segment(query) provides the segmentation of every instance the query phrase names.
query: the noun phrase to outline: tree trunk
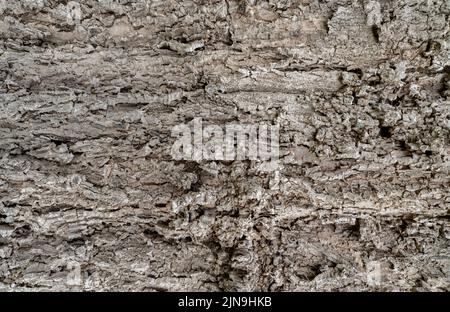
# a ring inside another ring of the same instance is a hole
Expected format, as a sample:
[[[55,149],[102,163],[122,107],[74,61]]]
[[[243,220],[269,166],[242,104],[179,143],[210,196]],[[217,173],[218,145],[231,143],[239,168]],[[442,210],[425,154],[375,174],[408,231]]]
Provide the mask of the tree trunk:
[[[98,0],[63,1],[49,0],[0,0],[0,290],[40,290],[301,291],[450,290],[449,261],[450,75],[449,2],[445,0],[324,0],[226,0]],[[278,170],[266,171],[262,160],[237,160],[174,159],[170,151],[176,139],[171,129],[199,117],[205,125],[280,125]]]

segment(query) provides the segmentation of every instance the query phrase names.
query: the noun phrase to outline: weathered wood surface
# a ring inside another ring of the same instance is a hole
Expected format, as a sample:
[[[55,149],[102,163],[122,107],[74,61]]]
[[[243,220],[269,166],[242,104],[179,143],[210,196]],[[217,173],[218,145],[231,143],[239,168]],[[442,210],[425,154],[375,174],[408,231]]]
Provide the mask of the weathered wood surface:
[[[177,1],[99,0],[65,1],[45,0],[0,0],[0,290],[330,290],[449,290],[450,126],[450,69],[449,0],[380,0],[376,1],[316,0],[245,1],[193,0]],[[229,122],[252,123],[266,122],[280,124],[280,170],[276,173],[261,172],[258,161],[174,161],[170,155],[172,127],[197,117],[220,126]]]

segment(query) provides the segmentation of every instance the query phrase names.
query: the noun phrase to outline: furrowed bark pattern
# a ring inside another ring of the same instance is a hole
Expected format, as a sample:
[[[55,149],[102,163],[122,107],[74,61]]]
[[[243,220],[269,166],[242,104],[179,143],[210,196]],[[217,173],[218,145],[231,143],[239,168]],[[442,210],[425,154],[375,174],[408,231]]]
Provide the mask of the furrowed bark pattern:
[[[65,1],[47,0],[0,1],[0,290],[204,290],[259,290],[270,291],[313,290],[449,290],[449,265],[450,69],[449,2],[444,0],[354,0],[209,1],[199,0],[172,1],[102,0]],[[171,128],[200,116],[208,124],[261,123],[280,124],[280,171],[266,173],[258,161],[174,161],[169,153],[173,142]]]

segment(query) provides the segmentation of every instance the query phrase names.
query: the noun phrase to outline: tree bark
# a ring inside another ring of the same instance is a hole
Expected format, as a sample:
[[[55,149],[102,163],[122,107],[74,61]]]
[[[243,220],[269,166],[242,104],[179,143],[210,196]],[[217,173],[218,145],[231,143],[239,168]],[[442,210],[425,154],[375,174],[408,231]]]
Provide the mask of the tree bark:
[[[13,290],[254,291],[353,291],[449,291],[450,119],[449,85],[450,71],[449,1],[442,0],[325,0],[228,0],[101,0],[61,1],[51,0],[0,0],[0,290]],[[280,126],[280,165],[277,171],[265,172],[260,161],[238,161],[176,160],[171,157],[172,127],[200,117],[205,124],[276,124]]]

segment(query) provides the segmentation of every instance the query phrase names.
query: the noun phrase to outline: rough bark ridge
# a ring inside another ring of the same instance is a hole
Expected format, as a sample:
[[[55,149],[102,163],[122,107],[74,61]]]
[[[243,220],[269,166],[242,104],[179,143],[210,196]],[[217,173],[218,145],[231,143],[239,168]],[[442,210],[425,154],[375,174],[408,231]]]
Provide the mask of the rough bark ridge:
[[[449,267],[450,68],[449,1],[443,0],[325,0],[236,1],[202,0],[95,0],[71,1],[40,0],[0,0],[0,290],[449,290]],[[263,172],[259,161],[174,161],[170,155],[172,127],[198,117],[211,124],[272,122],[280,124],[280,171],[271,173]]]

